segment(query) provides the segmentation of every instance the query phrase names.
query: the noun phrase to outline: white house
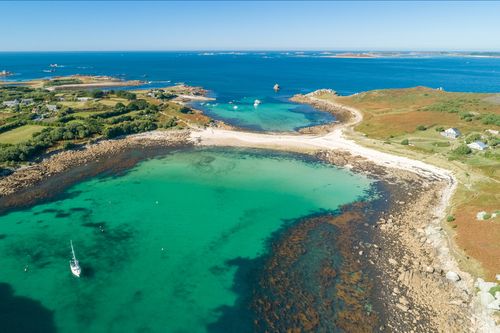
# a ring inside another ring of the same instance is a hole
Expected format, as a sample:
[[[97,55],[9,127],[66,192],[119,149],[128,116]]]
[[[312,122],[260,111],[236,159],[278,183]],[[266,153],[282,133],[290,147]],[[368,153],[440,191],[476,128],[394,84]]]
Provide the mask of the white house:
[[[19,105],[19,101],[17,99],[15,100],[9,101],[5,101],[1,104],[3,104],[3,106],[10,107],[15,107]]]
[[[57,111],[57,105],[53,105],[50,104],[46,105],[46,106],[48,110],[53,112],[56,111]]]
[[[486,132],[493,135],[498,135],[499,133],[499,131],[498,130],[488,129],[487,128]]]
[[[86,102],[92,100],[92,98],[88,97],[79,97],[78,96],[77,101],[84,102]]]
[[[449,138],[455,139],[459,137],[461,134],[461,133],[458,129],[454,128],[450,128],[446,130],[442,132],[441,131],[441,135],[446,137]]]
[[[487,149],[488,145],[481,141],[475,141],[467,145],[468,147],[472,149],[479,150],[481,151]]]
[[[21,103],[24,105],[29,105],[33,103],[35,101],[31,98],[26,98],[28,99],[21,99]]]

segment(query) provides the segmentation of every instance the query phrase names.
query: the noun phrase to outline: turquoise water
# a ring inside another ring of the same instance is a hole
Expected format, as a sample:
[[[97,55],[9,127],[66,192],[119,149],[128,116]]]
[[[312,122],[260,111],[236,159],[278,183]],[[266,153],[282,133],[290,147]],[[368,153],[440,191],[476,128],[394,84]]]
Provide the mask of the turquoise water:
[[[264,99],[258,96],[253,96],[236,100],[232,100],[225,103],[212,102],[208,103],[201,103],[194,106],[205,111],[210,116],[217,119],[221,119],[232,124],[237,124],[242,127],[256,130],[275,131],[291,131],[306,126],[315,125],[330,121],[334,121],[334,117],[327,113],[318,112],[306,105],[302,105],[289,102],[274,101],[268,98]],[[255,100],[261,101],[261,103],[256,105]]]
[[[17,73],[8,79],[17,80],[74,74],[109,75],[127,79],[137,79],[151,82],[145,87],[160,87],[180,82],[201,86],[211,91],[220,105],[246,98],[252,100],[257,98],[263,100],[264,108],[255,113],[230,112],[224,108],[213,108],[211,116],[237,126],[260,130],[293,130],[301,127],[330,122],[332,118],[328,114],[307,109],[284,106],[290,97],[298,93],[306,93],[323,88],[331,88],[344,95],[375,89],[427,86],[433,88],[443,87],[447,91],[500,92],[500,58],[474,58],[463,56],[442,56],[438,54],[420,55],[408,52],[399,57],[364,59],[328,58],[322,51],[290,52],[257,51],[253,52],[43,52],[0,52],[0,69]],[[48,74],[42,71],[49,69],[49,64],[61,64],[54,73]],[[272,89],[275,83],[279,83],[282,89],[277,94]]]
[[[218,319],[220,306],[233,306],[237,296],[232,290],[236,268],[227,262],[237,258],[254,259],[266,253],[266,243],[272,234],[294,219],[326,210],[332,210],[366,196],[372,182],[364,176],[292,155],[236,150],[187,150],[144,162],[122,175],[97,177],[73,186],[62,199],[5,215],[0,218],[0,282],[9,283],[14,295],[5,296],[5,286],[0,286],[0,302],[17,304],[16,316],[2,319],[2,329],[15,320],[28,321],[38,327],[49,327],[51,320],[57,332],[206,332],[209,325]],[[70,239],[74,242],[76,254],[85,273],[80,279],[72,277],[69,269]],[[34,308],[23,305],[29,301],[20,297],[39,301],[44,310],[33,316]]]

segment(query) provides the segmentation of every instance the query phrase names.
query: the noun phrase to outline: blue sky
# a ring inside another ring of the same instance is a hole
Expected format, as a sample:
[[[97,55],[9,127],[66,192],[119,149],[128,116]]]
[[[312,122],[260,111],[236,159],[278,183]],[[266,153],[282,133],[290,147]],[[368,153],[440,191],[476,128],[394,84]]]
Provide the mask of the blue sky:
[[[128,1],[54,2],[6,2],[0,1],[0,51],[63,50],[245,50],[253,49],[270,50],[463,50],[500,51],[500,2],[320,2],[252,1],[232,2],[228,1],[216,2],[205,1],[165,2]]]

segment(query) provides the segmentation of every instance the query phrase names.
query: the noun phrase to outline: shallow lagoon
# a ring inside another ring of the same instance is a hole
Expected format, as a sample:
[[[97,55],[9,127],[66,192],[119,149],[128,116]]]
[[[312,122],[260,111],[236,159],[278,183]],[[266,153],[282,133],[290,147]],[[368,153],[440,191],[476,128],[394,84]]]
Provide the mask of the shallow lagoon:
[[[228,261],[239,258],[254,259],[266,253],[268,241],[273,234],[298,218],[326,210],[335,210],[341,205],[365,198],[372,182],[364,176],[295,155],[246,150],[183,150],[164,157],[145,161],[124,174],[98,177],[78,184],[69,189],[63,199],[1,216],[0,234],[4,235],[0,242],[0,282],[9,283],[16,297],[29,297],[53,313],[54,324],[59,332],[151,332],[205,332],[219,317],[221,307],[233,305],[238,296],[232,291],[236,269]],[[74,241],[76,253],[84,270],[84,276],[78,279],[71,276],[68,263],[70,256],[69,239]],[[39,315],[37,321],[50,320],[47,315]],[[29,313],[18,311],[18,315],[33,318]]]
[[[194,107],[201,109],[209,116],[215,119],[221,120],[233,125],[240,127],[258,131],[276,131],[276,132],[297,130],[303,127],[314,126],[331,122],[335,120],[332,114],[325,112],[321,112],[309,106],[283,101],[279,99],[270,97],[264,98],[256,96],[254,98],[250,97],[234,100],[195,104]],[[256,99],[262,102],[258,105],[254,104]]]

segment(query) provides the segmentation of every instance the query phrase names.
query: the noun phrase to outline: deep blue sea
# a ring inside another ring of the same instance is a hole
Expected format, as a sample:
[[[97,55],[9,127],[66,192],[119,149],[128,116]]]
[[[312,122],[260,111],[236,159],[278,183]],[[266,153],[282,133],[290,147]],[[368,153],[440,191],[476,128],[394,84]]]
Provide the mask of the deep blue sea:
[[[451,56],[421,57],[396,57],[361,59],[328,58],[317,52],[102,52],[32,52],[28,53],[0,53],[0,69],[16,73],[10,80],[18,80],[74,74],[110,75],[126,79],[137,79],[150,81],[149,87],[160,87],[180,82],[206,87],[217,100],[201,107],[214,118],[222,119],[232,124],[251,129],[285,131],[332,121],[331,115],[289,102],[288,98],[297,93],[305,93],[322,88],[331,88],[344,95],[375,89],[411,87],[415,86],[442,87],[448,91],[500,92],[500,58],[480,58]],[[55,63],[61,66],[53,73],[43,72]],[[271,87],[278,82],[282,89],[276,94]],[[256,98],[262,101],[258,108],[253,106]]]

